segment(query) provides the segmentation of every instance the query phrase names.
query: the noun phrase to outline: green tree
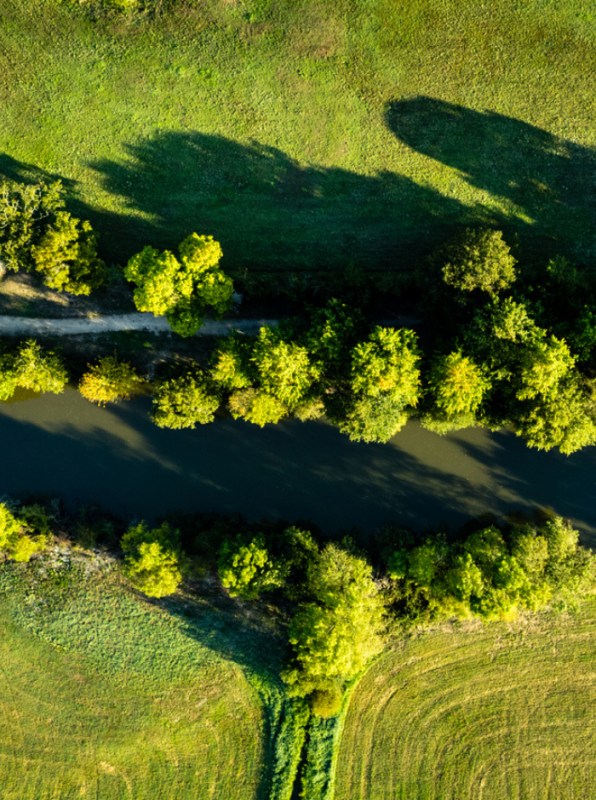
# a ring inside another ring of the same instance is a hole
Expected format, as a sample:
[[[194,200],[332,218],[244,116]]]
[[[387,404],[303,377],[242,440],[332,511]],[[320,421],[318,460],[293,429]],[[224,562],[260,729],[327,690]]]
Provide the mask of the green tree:
[[[431,367],[428,383],[428,390],[432,404],[429,413],[423,416],[422,422],[424,426],[441,434],[474,424],[477,412],[491,384],[487,376],[487,370],[477,365],[459,350],[446,355],[437,357]]]
[[[0,260],[4,262],[8,269],[15,272],[22,268],[31,270],[31,247],[36,243],[45,227],[54,217],[57,211],[63,207],[62,186],[60,182],[49,184],[41,183],[29,185],[3,181],[0,185]]]
[[[294,342],[281,328],[261,327],[253,347],[251,359],[256,369],[258,386],[264,391],[274,396],[288,409],[292,409],[305,400],[307,394],[318,374],[310,359],[308,349]]]
[[[468,603],[471,597],[479,598],[483,595],[485,587],[482,572],[468,551],[462,554],[458,554],[453,558],[450,569],[446,573],[445,580],[448,590],[459,600]]]
[[[231,395],[228,402],[228,406],[231,414],[234,419],[242,418],[261,427],[268,423],[276,423],[289,414],[289,409],[275,397],[266,392],[251,388],[238,391]]]
[[[79,391],[86,399],[99,405],[104,405],[108,402],[129,399],[140,392],[142,379],[128,362],[118,362],[117,355],[100,358],[97,364],[88,366],[88,371],[83,375],[79,384]]]
[[[325,388],[335,388],[345,380],[349,380],[352,349],[365,332],[366,327],[361,312],[350,308],[336,299],[331,299],[324,308],[314,310],[311,314],[309,327],[305,336],[305,344],[312,356],[315,365]]]
[[[288,574],[287,565],[272,557],[267,548],[263,534],[259,534],[248,541],[243,536],[237,536],[233,539],[226,539],[221,546],[219,554],[219,574],[222,585],[228,589],[231,596],[246,599],[256,599],[262,592],[269,591],[283,586]]]
[[[230,391],[240,390],[250,387],[254,380],[254,366],[251,361],[252,342],[239,332],[234,332],[220,341],[212,356],[210,374],[213,380],[224,389]]]
[[[11,376],[10,381],[14,382],[14,387],[19,387],[38,392],[47,392],[58,393],[62,392],[68,380],[68,373],[61,358],[53,351],[45,350],[34,340],[28,340],[20,344],[14,356],[9,360]]]
[[[460,290],[469,292],[477,289],[491,295],[495,295],[512,284],[516,277],[514,266],[516,262],[502,236],[501,232],[486,228],[467,229],[444,245],[435,258],[441,266],[444,282]]]
[[[160,527],[150,530],[144,521],[130,527],[121,539],[121,546],[125,556],[125,571],[132,584],[143,593],[152,597],[163,597],[174,593],[182,580],[180,565],[180,552],[178,546],[179,532],[164,522]]]
[[[182,376],[162,381],[157,385],[153,398],[152,420],[159,426],[173,429],[192,428],[197,424],[206,424],[214,421],[214,414],[220,404],[220,396],[214,390],[200,370],[196,369]]]
[[[376,326],[366,341],[356,345],[352,352],[352,389],[354,393],[372,397],[376,397],[386,394],[401,403],[402,407],[408,405],[415,406],[418,400],[420,377],[419,365],[420,356],[417,345],[417,336],[412,330],[384,328]]]
[[[348,406],[348,410],[342,410],[343,418],[334,409],[332,418],[338,425],[340,431],[348,436],[353,441],[385,443],[401,430],[408,420],[408,415],[403,409],[402,404],[387,394],[375,397],[364,397],[353,402]]]
[[[47,543],[48,535],[30,536],[31,528],[26,522],[14,515],[5,503],[0,503],[0,551],[4,553],[6,557],[18,562],[24,562],[29,561],[32,555],[43,550]]]
[[[173,331],[183,336],[193,336],[204,323],[204,315],[209,308],[215,316],[220,316],[232,306],[233,282],[218,266],[222,253],[220,245],[209,236],[199,236],[194,232],[179,245],[180,260],[169,251],[160,252],[149,246],[129,260],[124,272],[126,278],[137,285],[133,295],[138,310],[152,312],[157,316],[165,315]]]
[[[292,696],[307,696],[316,691],[327,691],[355,677],[366,665],[369,660],[383,650],[383,604],[371,575],[371,568],[365,560],[331,543],[326,546],[317,559],[312,562],[308,572],[307,584],[312,600],[299,606],[290,626],[289,638],[294,652],[294,665],[287,669],[283,676]]]
[[[104,262],[98,258],[96,249],[97,237],[89,222],[76,219],[66,212],[60,211],[55,214],[55,221],[49,225],[37,244],[31,247],[31,258],[35,269],[43,278],[44,284],[50,288],[60,291],[66,291],[79,295],[88,295],[105,281],[106,271]]]

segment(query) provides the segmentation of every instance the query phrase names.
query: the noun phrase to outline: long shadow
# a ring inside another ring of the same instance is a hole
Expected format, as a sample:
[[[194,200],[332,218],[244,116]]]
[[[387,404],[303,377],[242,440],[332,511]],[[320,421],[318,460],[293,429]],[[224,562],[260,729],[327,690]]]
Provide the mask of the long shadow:
[[[462,215],[460,203],[397,174],[386,172],[369,178],[343,169],[304,166],[277,148],[253,142],[247,146],[220,136],[199,133],[161,132],[151,138],[126,147],[128,158],[120,162],[105,160],[90,165],[99,173],[105,190],[121,197],[131,212],[143,212],[149,220],[131,226],[125,215],[97,221],[106,242],[117,242],[127,255],[150,241],[157,246],[173,247],[192,230],[212,235],[222,243],[226,265],[239,269],[316,271],[351,264],[368,269],[397,269],[412,265],[420,254],[442,238],[441,221]]]
[[[596,209],[596,150],[555,136],[528,123],[487,110],[481,112],[429,97],[420,96],[390,103],[386,112],[387,125],[398,139],[418,152],[452,168],[473,187],[488,193],[491,199],[474,207],[473,214],[480,220],[491,222],[517,232],[533,245],[538,253],[562,254],[574,257],[585,263],[596,255],[596,239],[594,217]],[[504,206],[504,210],[495,208],[495,200]]]
[[[122,263],[145,245],[173,248],[191,231],[214,235],[222,244],[226,269],[315,272],[352,265],[367,269],[411,269],[458,224],[488,222],[520,234],[528,256],[534,252],[540,261],[558,252],[584,262],[596,253],[593,219],[596,196],[596,150],[561,139],[527,123],[489,111],[479,112],[425,96],[388,104],[385,124],[401,143],[450,167],[458,177],[486,194],[486,200],[465,203],[393,171],[364,176],[341,168],[304,165],[279,149],[253,141],[247,144],[200,132],[158,132],[147,139],[125,145],[126,156],[119,160],[104,159],[90,164],[104,189],[119,200],[125,211],[118,213],[87,206],[77,183],[65,180],[72,212],[89,219],[100,234],[100,248],[105,258]],[[0,175],[15,180],[55,179],[59,177],[0,154]]]

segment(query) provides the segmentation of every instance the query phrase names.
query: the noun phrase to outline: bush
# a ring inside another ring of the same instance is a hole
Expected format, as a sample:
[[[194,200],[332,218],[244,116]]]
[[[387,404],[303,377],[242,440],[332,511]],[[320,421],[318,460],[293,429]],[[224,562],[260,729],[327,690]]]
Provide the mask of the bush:
[[[101,406],[107,403],[130,398],[140,392],[142,379],[129,363],[118,361],[116,355],[101,358],[96,365],[88,365],[89,371],[83,375],[79,385],[79,391],[86,399]]]
[[[13,514],[5,503],[0,503],[0,551],[4,552],[7,557],[19,562],[29,561],[32,555],[43,550],[47,544],[48,536],[44,535],[33,537],[28,534],[29,526],[22,520]]]
[[[249,541],[239,535],[234,540],[226,539],[222,545],[219,554],[219,574],[222,585],[228,589],[230,596],[245,599],[256,599],[262,592],[272,590],[280,587],[284,584],[288,571],[287,567],[279,560],[272,558],[265,544],[265,536],[259,534]]]
[[[245,389],[234,393],[229,397],[228,407],[233,418],[237,419],[242,418],[261,427],[268,423],[277,423],[288,414],[288,410],[278,399],[271,395],[256,389]]]
[[[174,593],[182,580],[180,568],[180,553],[178,547],[179,531],[171,529],[167,523],[163,523],[159,528],[149,530],[145,522],[130,527],[122,539],[121,546],[125,556],[125,572],[134,586],[148,596],[160,598]]]
[[[339,686],[334,686],[328,689],[316,690],[309,696],[309,701],[312,713],[320,717],[329,718],[337,715],[341,709],[343,693]]]
[[[153,409],[150,416],[157,426],[175,429],[192,428],[197,424],[206,424],[214,421],[214,413],[220,405],[220,397],[209,385],[201,371],[196,370],[180,377],[164,381],[158,384],[153,397]]]
[[[442,266],[442,272],[445,283],[460,290],[469,292],[477,289],[492,295],[508,287],[515,281],[516,275],[514,268],[516,261],[502,237],[502,232],[486,228],[467,229],[446,243],[433,258]]]

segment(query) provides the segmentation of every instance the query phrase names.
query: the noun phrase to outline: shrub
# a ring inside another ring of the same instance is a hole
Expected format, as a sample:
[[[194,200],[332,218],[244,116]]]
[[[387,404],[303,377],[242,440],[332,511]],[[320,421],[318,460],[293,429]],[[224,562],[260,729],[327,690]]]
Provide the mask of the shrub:
[[[245,389],[234,393],[230,396],[228,404],[230,412],[234,419],[242,418],[261,427],[268,423],[277,423],[288,414],[288,410],[276,397],[256,389]]]
[[[214,413],[220,405],[220,397],[208,384],[203,374],[198,369],[180,377],[164,381],[159,383],[153,397],[153,409],[150,416],[157,426],[175,429],[192,428],[197,424],[206,424],[214,421]]]
[[[313,713],[318,716],[325,718],[336,716],[341,709],[343,693],[339,686],[334,686],[328,689],[316,690],[310,695],[309,700],[310,706]]]
[[[272,558],[265,544],[265,538],[261,533],[249,541],[238,535],[234,540],[226,539],[222,545],[219,554],[219,574],[222,585],[228,589],[230,596],[246,599],[256,599],[262,592],[274,589],[283,585],[287,576],[288,570],[280,560]]]
[[[119,362],[116,355],[101,358],[96,365],[88,365],[89,369],[83,376],[79,385],[79,390],[85,398],[100,405],[124,399],[129,399],[140,392],[142,379],[128,362]]]
[[[494,295],[511,285],[515,280],[516,276],[514,268],[516,262],[502,236],[501,232],[486,228],[467,229],[446,243],[434,257],[441,265],[444,282],[462,291],[478,290]]]
[[[125,556],[125,571],[134,586],[148,596],[160,598],[174,593],[182,580],[180,568],[180,553],[178,547],[178,531],[171,529],[167,523],[163,523],[159,528],[149,530],[145,522],[130,527],[122,539],[121,546]]]

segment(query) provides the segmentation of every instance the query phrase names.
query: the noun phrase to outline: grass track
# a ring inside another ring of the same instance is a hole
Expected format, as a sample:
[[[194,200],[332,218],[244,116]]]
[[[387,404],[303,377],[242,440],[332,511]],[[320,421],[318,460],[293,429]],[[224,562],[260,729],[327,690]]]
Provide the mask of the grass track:
[[[262,712],[255,694],[236,665],[190,635],[190,630],[157,607],[138,599],[121,585],[115,574],[71,581],[47,582],[4,564],[0,589],[9,593],[0,603],[0,778],[2,800],[66,800],[84,798],[95,800],[190,800],[225,797],[234,800],[253,800],[258,797],[263,761]]]
[[[367,674],[351,698],[338,756],[335,800],[485,800],[588,800],[596,794],[596,725],[593,714],[596,698],[596,605],[586,607],[577,619],[555,617],[526,625],[491,626],[477,632],[428,635],[408,642],[402,651],[385,656]]]
[[[213,234],[223,243],[225,267],[276,270],[322,269],[352,263],[368,268],[407,268],[457,221],[492,220],[521,233],[525,241],[590,262],[596,252],[593,224],[596,136],[593,113],[596,72],[596,18],[592,0],[498,0],[480,5],[472,0],[210,0],[183,0],[164,18],[151,22],[116,20],[93,23],[83,14],[72,14],[59,0],[0,0],[0,172],[11,178],[56,175],[68,182],[75,209],[91,217],[102,234],[104,251],[121,261],[144,243],[173,246],[191,230]]]

